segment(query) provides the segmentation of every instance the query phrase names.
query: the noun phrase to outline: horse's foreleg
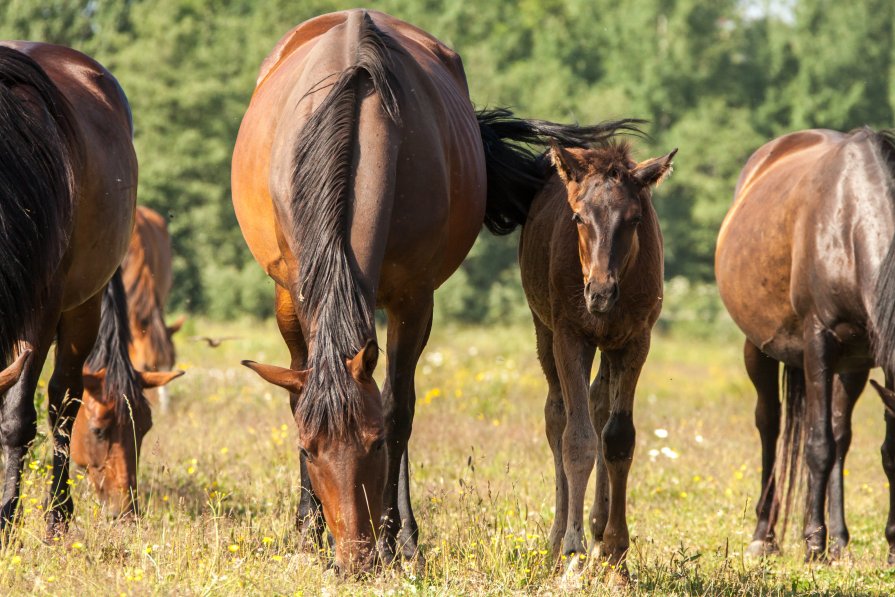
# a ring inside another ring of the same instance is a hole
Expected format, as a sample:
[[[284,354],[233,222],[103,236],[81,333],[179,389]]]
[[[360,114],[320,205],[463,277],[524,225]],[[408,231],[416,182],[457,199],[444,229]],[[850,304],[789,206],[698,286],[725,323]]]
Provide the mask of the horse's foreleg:
[[[603,535],[608,519],[609,504],[608,473],[605,462],[605,458],[602,447],[602,431],[608,421],[610,405],[610,368],[607,359],[601,357],[600,366],[596,377],[591,384],[589,398],[589,407],[592,424],[597,435],[597,452],[596,475],[594,503],[590,513],[590,525],[595,548],[602,541]]]
[[[566,418],[565,427],[562,436],[562,462],[568,484],[568,508],[565,534],[563,540],[563,555],[569,557],[586,557],[586,550],[583,526],[583,510],[586,487],[596,459],[597,439],[588,411],[588,384],[595,348],[574,332],[558,329],[554,333],[553,350],[562,390]]]
[[[844,505],[844,479],[843,475],[844,463],[852,438],[852,415],[855,405],[867,382],[869,371],[836,375],[833,382],[832,415],[832,426],[835,445],[835,458],[828,483],[830,550],[830,557],[839,559],[849,542],[849,533],[845,522]]]
[[[895,566],[895,417],[889,410],[885,408],[884,417],[886,430],[884,441],[881,448],[882,465],[888,480],[889,490],[889,512],[885,530],[885,535],[889,546],[887,562],[891,566]],[[886,387],[890,390],[895,389],[895,376],[886,372]]]
[[[756,508],[757,522],[752,542],[747,549],[748,554],[758,556],[779,552],[779,548],[776,541],[774,528],[779,510],[779,499],[776,493],[776,482],[774,471],[776,456],[776,448],[780,430],[781,407],[779,393],[779,363],[761,352],[751,341],[746,340],[744,347],[744,360],[747,373],[756,391],[755,424],[760,436],[762,456],[761,492]]]
[[[59,323],[54,372],[48,385],[49,419],[53,437],[53,461],[52,465],[53,481],[46,511],[48,537],[55,537],[65,532],[73,511],[69,480],[70,447],[72,428],[79,409],[83,392],[83,365],[95,342],[100,322],[102,291],[85,303],[73,310],[62,314]]]
[[[825,523],[825,501],[827,487],[835,457],[835,447],[832,424],[833,363],[838,353],[839,346],[832,336],[814,317],[806,321],[804,360],[806,385],[806,416],[807,434],[805,448],[806,462],[808,470],[808,496],[804,538],[806,542],[806,556],[807,560],[824,559],[827,542],[827,527]]]
[[[414,374],[419,357],[428,340],[429,333],[431,329],[433,304],[431,292],[424,292],[418,295],[405,297],[392,303],[388,308],[387,352],[387,375],[382,394],[387,452],[386,482],[384,487],[382,529],[379,545],[382,558],[389,563],[399,549],[405,559],[418,557],[418,526],[413,513],[410,500],[407,445],[411,434],[415,405]]]
[[[603,535],[601,554],[611,565],[616,566],[622,574],[626,574],[625,560],[630,543],[629,532],[626,517],[626,503],[627,481],[635,446],[635,429],[633,421],[633,406],[637,382],[649,350],[650,336],[648,331],[640,337],[633,340],[622,350],[603,353],[609,358],[611,381],[609,418],[602,432],[602,448],[609,481],[609,516]]]

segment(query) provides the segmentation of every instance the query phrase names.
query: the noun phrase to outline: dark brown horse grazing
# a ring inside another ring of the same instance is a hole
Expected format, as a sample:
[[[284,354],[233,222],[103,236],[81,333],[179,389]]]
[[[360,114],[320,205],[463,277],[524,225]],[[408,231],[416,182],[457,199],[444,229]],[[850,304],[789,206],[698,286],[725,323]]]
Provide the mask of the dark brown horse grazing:
[[[172,326],[167,326],[164,319],[165,305],[172,286],[172,249],[166,221],[162,215],[144,206],[137,206],[134,230],[122,267],[124,284],[127,294],[127,311],[129,315],[131,336],[130,360],[137,369],[145,371],[169,371],[173,369],[176,355],[172,337],[183,325],[185,318],[181,317]],[[159,402],[163,411],[167,408],[168,400],[165,386],[158,389]]]
[[[49,420],[53,433],[53,477],[47,509],[48,532],[64,532],[73,508],[68,484],[69,440],[83,389],[82,368],[98,333],[102,292],[123,257],[132,232],[137,180],[137,164],[132,143],[132,121],[127,101],[115,78],[99,64],[75,50],[53,45],[23,42],[0,42],[0,273],[0,364],[32,351],[16,383],[0,399],[0,438],[6,457],[0,528],[6,529],[17,511],[23,462],[36,431],[35,388],[50,346],[56,339],[55,367],[48,386]]]
[[[869,368],[882,365],[889,389],[895,378],[895,231],[895,153],[892,134],[864,128],[847,134],[826,130],[808,130],[785,135],[765,145],[753,154],[740,175],[733,204],[720,230],[716,255],[716,276],[721,297],[734,320],[746,335],[745,356],[746,370],[757,391],[756,422],[762,442],[762,491],[757,507],[758,521],[749,552],[760,554],[777,551],[775,531],[783,480],[792,485],[804,435],[804,453],[808,472],[807,505],[804,532],[808,559],[824,558],[829,544],[831,556],[837,557],[850,541],[843,510],[843,463],[850,444],[852,409],[866,383]],[[890,563],[895,562],[895,420],[889,412],[881,458],[890,482],[890,512],[886,529]],[[778,385],[779,363],[784,365],[787,413],[782,462],[776,463],[776,444],[780,433],[781,407]],[[824,521],[827,496],[829,500],[830,526]]]
[[[110,281],[103,296],[101,323],[96,343],[88,358],[83,374],[84,392],[73,428],[71,443],[72,462],[87,469],[88,477],[111,516],[135,513],[139,510],[136,493],[138,460],[143,438],[152,426],[151,406],[144,395],[144,389],[159,387],[182,375],[184,371],[137,371],[132,364],[128,353],[131,337],[128,323],[127,300],[120,269]]]
[[[503,211],[514,212],[505,195],[486,189],[486,155],[459,56],[427,33],[383,13],[355,10],[316,17],[287,33],[264,62],[251,103],[243,120],[233,156],[232,185],[235,211],[253,256],[276,283],[276,316],[291,355],[290,369],[245,362],[263,378],[288,390],[301,444],[302,493],[299,511],[299,527],[319,533],[319,507],[336,541],[335,566],[346,571],[370,566],[374,560],[373,539],[381,523],[380,554],[388,562],[398,553],[410,558],[417,555],[417,526],[410,503],[407,447],[414,411],[414,370],[431,328],[434,290],[460,265],[486,218],[491,228],[500,229]],[[388,315],[387,370],[382,399],[372,374],[379,358],[372,311],[383,307]],[[561,137],[566,131],[590,139],[607,134],[611,126],[582,129],[516,121],[516,126],[531,133],[540,126]],[[527,182],[507,180],[507,186]]]
[[[589,149],[565,149],[553,145],[549,155],[556,171],[541,192],[534,197],[522,231],[519,253],[522,281],[535,326],[539,359],[549,385],[545,411],[547,437],[553,454],[556,477],[556,515],[549,539],[554,557],[569,556],[576,565],[586,553],[583,525],[583,508],[586,485],[596,462],[596,496],[590,515],[590,528],[598,554],[626,575],[625,558],[630,543],[626,517],[626,483],[634,452],[635,432],[632,415],[636,385],[650,346],[651,330],[660,313],[663,288],[663,244],[659,224],[651,200],[651,188],[670,172],[674,153],[639,163],[633,162],[628,144],[615,143]],[[590,384],[592,363],[597,349],[601,351],[599,373]]]

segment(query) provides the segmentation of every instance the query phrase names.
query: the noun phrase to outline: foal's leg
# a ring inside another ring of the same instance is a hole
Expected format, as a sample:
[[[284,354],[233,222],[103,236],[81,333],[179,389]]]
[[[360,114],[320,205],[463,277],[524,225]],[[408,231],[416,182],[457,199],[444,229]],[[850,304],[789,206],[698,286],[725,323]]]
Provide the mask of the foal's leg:
[[[411,506],[409,492],[409,472],[407,468],[407,449],[415,408],[415,394],[414,379],[416,364],[427,341],[431,327],[433,303],[431,290],[396,300],[387,307],[388,322],[387,341],[387,375],[382,394],[387,452],[386,480],[383,497],[382,535],[379,542],[382,556],[387,563],[393,560],[398,548],[407,559],[417,557],[418,528]]]
[[[833,363],[838,354],[839,346],[830,333],[824,329],[815,316],[806,322],[804,358],[806,386],[806,415],[807,435],[805,447],[806,462],[808,470],[808,497],[804,536],[806,543],[806,560],[822,559],[825,555],[827,542],[827,527],[825,523],[825,504],[826,490],[835,458],[835,447],[831,420]]]
[[[566,423],[565,407],[563,403],[562,393],[553,353],[553,333],[533,314],[537,343],[537,353],[548,384],[548,394],[546,399],[544,412],[548,442],[553,455],[555,472],[555,515],[549,538],[551,557],[557,560],[561,554],[561,543],[566,529],[568,506],[568,483],[563,467],[562,444],[562,436]]]
[[[888,409],[884,409],[884,417],[886,429],[884,441],[881,448],[882,465],[888,480],[889,488],[889,512],[885,530],[885,535],[889,546],[887,562],[891,566],[895,566],[895,418]],[[895,389],[895,376],[887,372],[885,386],[890,390]]]
[[[586,551],[583,527],[583,512],[585,492],[590,475],[594,468],[597,449],[597,438],[588,413],[588,400],[589,380],[595,348],[573,331],[558,329],[554,331],[553,350],[562,390],[566,416],[565,428],[562,435],[562,461],[568,484],[568,509],[565,534],[563,540],[563,555],[569,556],[586,555]]]
[[[602,432],[609,418],[610,400],[610,369],[608,358],[601,358],[598,372],[590,387],[589,402],[591,422],[597,435],[596,485],[594,503],[590,513],[590,526],[595,549],[602,540],[604,531],[608,520],[609,503],[608,476],[602,445]]]
[[[302,370],[306,368],[307,358],[307,347],[291,296],[287,290],[276,284],[275,291],[275,312],[279,330],[290,352],[291,361],[290,368],[294,370]],[[300,456],[300,477],[301,489],[296,520],[296,526],[303,538],[311,541],[304,546],[316,549],[322,547],[322,538],[324,530],[324,524],[321,505],[311,485],[303,452]],[[299,395],[290,393],[290,405],[294,416]]]
[[[626,517],[626,503],[627,481],[635,446],[635,430],[633,422],[633,406],[636,386],[649,350],[650,334],[647,330],[643,335],[632,340],[622,350],[603,353],[609,357],[612,385],[610,399],[610,411],[608,420],[602,432],[602,448],[609,479],[609,516],[603,535],[602,556],[606,558],[609,564],[617,566],[622,573],[626,574],[625,560],[629,546],[629,533]]]
[[[869,371],[836,375],[833,382],[832,425],[835,444],[835,458],[828,485],[830,547],[830,557],[839,559],[849,542],[849,535],[845,520],[844,507],[844,486],[843,471],[844,463],[852,438],[851,426],[853,409],[867,382]]]
[[[77,308],[62,314],[58,327],[54,370],[48,386],[49,410],[49,421],[53,436],[53,481],[46,514],[48,537],[52,538],[65,533],[74,508],[69,485],[70,442],[73,424],[79,409],[83,392],[83,365],[95,342],[100,324],[102,292],[99,293]]]
[[[757,522],[752,541],[746,550],[748,554],[756,556],[778,553],[779,549],[776,541],[774,528],[779,510],[779,499],[776,493],[776,481],[774,471],[777,442],[780,430],[781,407],[779,395],[779,362],[763,354],[751,341],[746,340],[744,347],[744,362],[749,377],[755,388],[757,396],[755,412],[755,423],[760,435],[762,455],[761,492],[756,508]]]

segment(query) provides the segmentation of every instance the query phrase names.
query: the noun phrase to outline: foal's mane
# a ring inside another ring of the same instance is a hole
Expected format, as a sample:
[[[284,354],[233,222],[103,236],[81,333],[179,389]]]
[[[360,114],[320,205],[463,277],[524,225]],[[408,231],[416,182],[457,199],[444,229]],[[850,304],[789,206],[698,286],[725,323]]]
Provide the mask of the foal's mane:
[[[292,184],[293,238],[298,239],[300,269],[297,286],[293,291],[297,306],[315,326],[314,349],[308,360],[310,373],[296,406],[296,414],[303,430],[309,434],[329,433],[344,437],[352,430],[359,414],[362,400],[359,390],[347,373],[345,359],[354,356],[375,333],[372,307],[365,298],[347,257],[348,246],[347,211],[350,200],[350,181],[361,77],[368,77],[386,115],[397,124],[400,117],[396,92],[400,88],[392,72],[391,52],[403,52],[396,41],[376,26],[366,11],[361,17],[354,63],[341,72],[325,99],[311,116],[301,131],[296,149]]]
[[[130,425],[132,417],[137,420],[137,413],[147,413],[151,407],[143,394],[139,377],[130,360],[128,349],[131,338],[128,322],[127,301],[120,268],[118,268],[109,282],[103,295],[100,327],[94,347],[87,359],[86,368],[90,371],[95,372],[105,369],[105,377],[103,381],[103,400],[115,402],[118,423],[122,425]]]
[[[545,157],[545,147],[552,142],[562,146],[587,148],[606,147],[615,136],[621,133],[644,135],[638,126],[646,121],[635,119],[619,119],[586,126],[562,124],[541,120],[517,118],[508,108],[478,110],[477,115],[486,158],[487,190],[486,214],[484,224],[495,235],[508,234],[525,223],[533,199],[546,183],[554,171]]]
[[[877,365],[882,366],[888,375],[895,371],[895,237],[890,242],[888,250],[880,265],[875,286],[874,301],[871,311],[871,333],[873,341],[874,359]],[[889,176],[887,184],[890,197],[895,196],[895,129],[885,129],[877,131],[865,129],[877,142],[880,153],[887,166]]]
[[[39,65],[27,55],[10,48],[0,46],[0,368],[10,361],[17,341],[33,328],[36,317],[40,315],[50,281],[55,274],[67,245],[71,227],[75,162],[78,156],[76,131],[70,106],[62,94]],[[32,91],[37,101],[31,101],[14,92],[14,88]]]

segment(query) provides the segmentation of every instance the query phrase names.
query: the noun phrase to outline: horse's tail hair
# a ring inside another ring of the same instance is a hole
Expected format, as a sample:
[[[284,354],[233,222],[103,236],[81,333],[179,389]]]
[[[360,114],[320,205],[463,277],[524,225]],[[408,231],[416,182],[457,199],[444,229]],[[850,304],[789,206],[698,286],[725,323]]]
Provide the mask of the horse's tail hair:
[[[484,225],[492,233],[498,235],[508,234],[525,223],[533,199],[545,184],[552,170],[543,156],[545,146],[552,142],[566,147],[587,147],[606,143],[618,133],[625,132],[642,135],[638,126],[646,121],[635,119],[622,119],[585,126],[561,124],[547,121],[517,118],[507,108],[481,110],[476,113],[486,159],[487,197]]]
[[[779,543],[783,542],[788,524],[791,509],[803,478],[802,463],[806,430],[804,423],[806,415],[806,385],[804,369],[785,365],[783,372],[783,385],[785,404],[785,410],[782,442],[776,458],[776,486],[775,499],[783,495],[782,522]],[[773,528],[776,516],[772,513],[771,528]],[[772,512],[776,513],[778,509],[776,503],[772,507]]]
[[[0,362],[8,363],[16,349],[17,342],[33,330],[46,299],[49,284],[59,266],[70,236],[73,187],[72,153],[69,148],[74,136],[70,109],[64,97],[40,66],[28,56],[10,48],[0,47]]]
[[[895,237],[889,241],[888,249],[880,264],[875,284],[874,298],[871,310],[871,335],[876,365],[880,366],[889,374],[895,371]],[[880,151],[889,169],[889,193],[895,193],[895,129],[885,129],[871,133],[879,143]]]

